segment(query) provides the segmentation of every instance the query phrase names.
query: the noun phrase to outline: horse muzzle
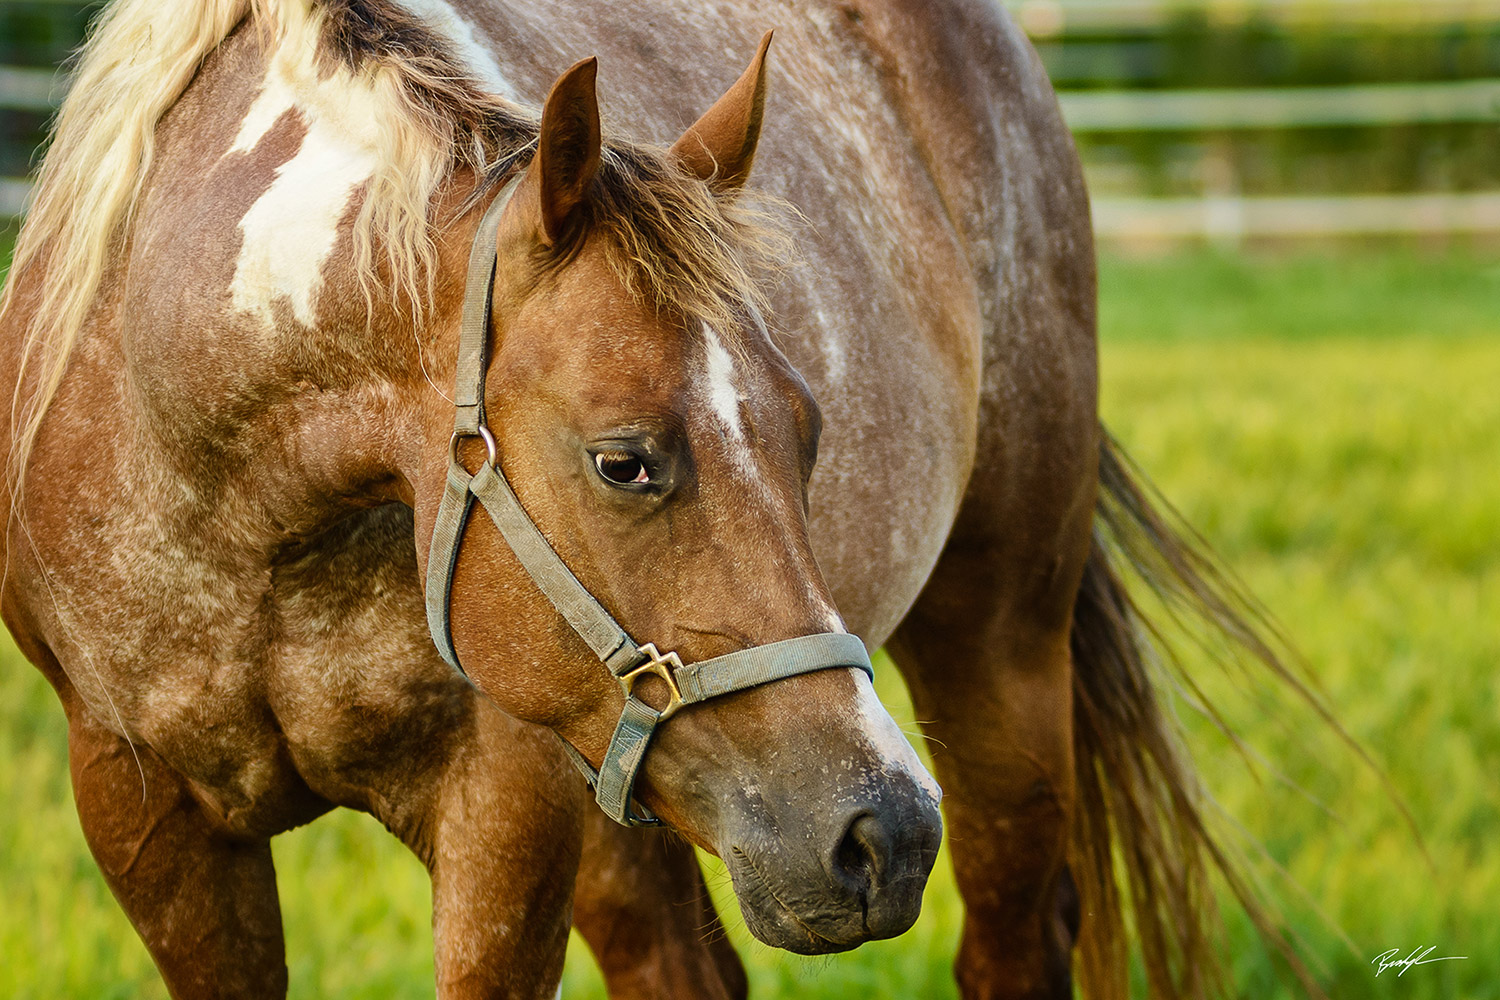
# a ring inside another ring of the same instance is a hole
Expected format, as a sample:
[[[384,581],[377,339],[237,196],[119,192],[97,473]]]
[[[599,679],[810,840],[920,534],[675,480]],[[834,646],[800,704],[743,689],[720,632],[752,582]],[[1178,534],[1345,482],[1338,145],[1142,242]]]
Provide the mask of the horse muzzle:
[[[801,811],[802,822],[789,828],[763,802],[752,802],[728,840],[732,845],[724,854],[748,929],[761,941],[802,955],[841,953],[867,941],[895,937],[910,928],[920,913],[922,894],[937,855],[942,826],[937,800],[925,789],[901,776],[882,776],[861,795],[835,798],[828,807]]]

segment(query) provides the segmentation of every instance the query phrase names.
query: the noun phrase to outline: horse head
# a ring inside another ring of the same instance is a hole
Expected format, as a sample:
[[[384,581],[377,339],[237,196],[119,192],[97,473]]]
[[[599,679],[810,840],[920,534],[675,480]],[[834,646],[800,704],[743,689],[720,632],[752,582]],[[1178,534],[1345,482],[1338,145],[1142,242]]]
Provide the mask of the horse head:
[[[865,671],[837,660],[802,673],[776,667],[774,643],[808,636],[848,638],[808,538],[808,484],[817,455],[821,413],[805,382],[776,347],[753,298],[718,295],[735,264],[726,215],[750,171],[760,131],[767,36],[746,74],[668,150],[625,162],[601,143],[593,59],[579,63],[557,80],[545,104],[534,155],[487,215],[495,245],[480,389],[483,433],[452,435],[453,405],[433,394],[416,497],[419,548],[443,522],[445,469],[466,475],[490,462],[573,579],[651,655],[627,664],[640,680],[625,686],[561,613],[490,518],[469,515],[455,540],[443,638],[476,686],[507,713],[554,730],[593,769],[605,762],[629,689],[653,713],[678,706],[673,664],[695,665],[741,650],[758,650],[778,678],[680,707],[639,744],[626,787],[628,818],[652,814],[726,861],[748,925],[762,941],[800,953],[827,953],[903,932],[915,920],[940,837],[938,789],[877,699]],[[670,301],[652,292],[652,268],[703,294]],[[648,224],[677,230],[665,246],[638,235]],[[626,200],[650,220],[620,221]]]

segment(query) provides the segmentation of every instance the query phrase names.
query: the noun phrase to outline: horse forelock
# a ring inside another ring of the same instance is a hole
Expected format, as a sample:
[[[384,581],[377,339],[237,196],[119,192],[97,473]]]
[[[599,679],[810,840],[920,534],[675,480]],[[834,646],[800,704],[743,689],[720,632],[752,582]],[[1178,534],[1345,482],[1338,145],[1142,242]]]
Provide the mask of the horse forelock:
[[[715,195],[705,183],[689,175],[664,151],[614,139],[605,145],[601,165],[588,199],[587,220],[577,235],[596,234],[602,238],[616,275],[628,289],[661,312],[684,317],[690,330],[706,325],[718,329],[737,329],[770,309],[766,294],[768,278],[794,256],[784,223],[785,206],[769,197],[747,194],[726,198]]]

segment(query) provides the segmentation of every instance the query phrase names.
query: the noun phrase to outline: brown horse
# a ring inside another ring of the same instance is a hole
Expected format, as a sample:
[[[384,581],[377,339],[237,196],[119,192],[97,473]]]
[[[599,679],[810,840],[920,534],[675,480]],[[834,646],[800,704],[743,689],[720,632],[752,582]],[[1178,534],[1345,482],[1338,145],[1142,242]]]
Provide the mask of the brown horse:
[[[1093,534],[1101,473],[1116,528],[1142,529],[1192,591],[1206,586],[1114,458],[1096,422],[1094,275],[1087,201],[1074,152],[1035,54],[997,5],[983,0],[810,0],[800,5],[627,0],[594,6],[429,0],[119,0],[86,48],[21,239],[3,307],[4,363],[14,379],[4,619],[65,705],[79,818],[104,874],[176,996],[281,996],[287,976],[269,838],[339,804],[372,812],[431,869],[440,996],[545,996],[557,987],[570,912],[599,956],[614,996],[743,996],[745,979],[731,950],[702,938],[713,920],[690,849],[657,833],[615,827],[590,805],[564,749],[599,767],[630,701],[486,516],[469,517],[439,619],[472,683],[441,662],[424,616],[424,580],[450,465],[496,466],[569,574],[631,635],[688,663],[846,629],[893,652],[933,742],[966,922],[956,971],[966,997],[1068,996],[1072,949],[1094,993],[1126,990],[1112,836],[1127,860],[1148,971],[1159,994],[1199,994],[1205,986],[1204,835],[1135,644],[1131,607]],[[902,932],[915,918],[939,837],[938,791],[858,671],[839,661],[683,708],[636,755],[635,801],[728,864],[748,926],[763,942],[824,954]],[[452,437],[467,259],[478,236],[488,305],[484,440]],[[718,102],[728,52],[745,53],[774,25],[779,64],[767,99],[766,44]],[[684,676],[653,660],[638,701],[656,713]],[[609,140],[602,142],[594,85],[595,52],[605,75]],[[801,213],[794,256],[779,228],[787,201]]]

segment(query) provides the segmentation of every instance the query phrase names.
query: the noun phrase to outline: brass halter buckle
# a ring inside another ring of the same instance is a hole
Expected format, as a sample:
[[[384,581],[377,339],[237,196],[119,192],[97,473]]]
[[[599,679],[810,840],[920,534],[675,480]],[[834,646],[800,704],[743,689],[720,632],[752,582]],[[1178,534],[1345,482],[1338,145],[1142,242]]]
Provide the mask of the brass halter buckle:
[[[619,676],[618,680],[627,699],[632,697],[635,684],[643,675],[654,675],[665,681],[670,693],[668,704],[659,711],[659,721],[665,721],[686,704],[674,672],[683,668],[684,664],[676,652],[660,653],[653,643],[648,643],[639,647],[639,651],[649,658],[647,662]]]

